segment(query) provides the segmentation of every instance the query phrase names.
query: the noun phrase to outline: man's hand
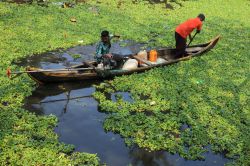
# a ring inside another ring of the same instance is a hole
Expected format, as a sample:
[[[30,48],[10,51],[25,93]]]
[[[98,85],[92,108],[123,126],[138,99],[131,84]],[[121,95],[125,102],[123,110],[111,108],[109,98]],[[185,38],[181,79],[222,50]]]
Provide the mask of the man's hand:
[[[201,31],[202,30],[197,30],[196,33],[200,33]]]
[[[105,58],[109,58],[109,59],[113,58],[113,55],[111,54],[105,54],[104,56]]]

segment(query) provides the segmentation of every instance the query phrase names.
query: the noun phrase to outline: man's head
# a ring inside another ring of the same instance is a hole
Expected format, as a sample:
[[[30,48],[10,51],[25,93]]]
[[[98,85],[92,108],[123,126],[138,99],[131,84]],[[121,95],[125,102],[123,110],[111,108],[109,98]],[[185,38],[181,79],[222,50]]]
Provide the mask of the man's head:
[[[200,14],[196,17],[200,18],[201,21],[205,21],[205,15],[204,14]]]
[[[108,42],[109,40],[109,32],[105,30],[101,32],[101,40],[104,42]]]

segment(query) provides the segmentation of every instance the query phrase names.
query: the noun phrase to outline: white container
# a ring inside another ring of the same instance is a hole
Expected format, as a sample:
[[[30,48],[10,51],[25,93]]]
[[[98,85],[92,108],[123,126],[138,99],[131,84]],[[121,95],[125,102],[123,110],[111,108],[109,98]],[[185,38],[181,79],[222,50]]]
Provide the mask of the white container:
[[[124,64],[122,68],[122,70],[132,70],[138,68],[138,61],[134,59],[128,59]]]
[[[97,69],[99,69],[103,70],[104,68],[104,67],[103,63],[101,63],[97,65]]]
[[[147,60],[148,59],[147,52],[148,51],[145,50],[138,52],[137,56],[140,58]]]

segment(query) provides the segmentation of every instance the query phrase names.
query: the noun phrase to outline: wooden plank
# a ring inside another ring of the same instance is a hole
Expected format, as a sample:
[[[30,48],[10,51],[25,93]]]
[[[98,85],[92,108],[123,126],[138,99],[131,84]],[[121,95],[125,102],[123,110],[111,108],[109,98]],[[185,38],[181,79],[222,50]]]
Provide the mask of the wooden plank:
[[[159,57],[167,61],[168,61],[172,60],[170,59],[169,58],[165,56],[163,56]]]
[[[92,68],[94,68],[96,67],[92,64],[86,61],[83,62],[83,63]]]
[[[153,65],[152,63],[146,60],[134,55],[135,56],[131,56],[137,60],[141,61],[146,64],[150,66]]]
[[[91,70],[95,70],[95,68],[71,68],[55,69],[45,69],[33,68],[29,68],[29,67],[25,70],[27,71],[18,71],[10,73],[13,74],[30,73],[51,73],[56,72],[54,73],[58,72],[57,73],[76,71],[82,71]]]

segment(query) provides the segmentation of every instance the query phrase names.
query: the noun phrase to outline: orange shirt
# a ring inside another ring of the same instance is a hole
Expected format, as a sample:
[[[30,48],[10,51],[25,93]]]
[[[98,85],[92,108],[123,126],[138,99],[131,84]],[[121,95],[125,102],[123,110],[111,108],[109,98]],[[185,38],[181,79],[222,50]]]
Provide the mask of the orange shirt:
[[[187,20],[187,21],[183,23],[178,26],[177,27],[175,31],[179,34],[184,38],[187,38],[188,35],[191,34],[194,29],[201,30],[202,26],[202,22],[198,17],[196,18]]]

